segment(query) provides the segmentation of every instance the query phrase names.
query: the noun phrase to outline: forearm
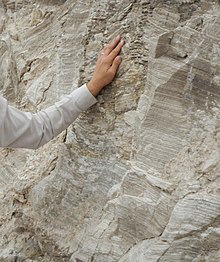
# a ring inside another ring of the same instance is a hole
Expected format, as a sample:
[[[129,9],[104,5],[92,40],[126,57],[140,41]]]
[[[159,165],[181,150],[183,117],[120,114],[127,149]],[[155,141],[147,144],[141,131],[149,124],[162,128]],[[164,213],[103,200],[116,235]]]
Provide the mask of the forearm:
[[[4,147],[23,148],[28,148],[35,149],[45,144],[64,130],[76,119],[81,112],[87,109],[98,101],[95,98],[89,91],[85,84],[74,91],[70,95],[66,95],[63,99],[52,106],[35,114],[32,114],[28,112],[23,112],[15,108],[8,105],[5,99],[1,98],[1,113],[2,111],[0,122],[0,146]]]

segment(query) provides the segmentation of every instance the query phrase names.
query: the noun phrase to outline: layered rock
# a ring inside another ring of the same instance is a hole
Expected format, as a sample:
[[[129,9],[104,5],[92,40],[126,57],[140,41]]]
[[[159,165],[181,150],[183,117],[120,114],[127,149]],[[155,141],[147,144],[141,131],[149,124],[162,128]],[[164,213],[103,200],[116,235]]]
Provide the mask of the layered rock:
[[[0,46],[1,94],[20,109],[35,112],[52,104],[81,84],[89,80],[94,69],[96,58],[103,45],[119,33],[127,41],[122,53],[123,62],[114,82],[103,90],[98,97],[98,103],[78,118],[76,122],[58,137],[38,150],[13,149],[1,149],[0,204],[0,261],[76,261],[114,262],[137,261],[194,261],[220,261],[220,193],[219,188],[220,132],[220,20],[218,3],[209,1],[183,1],[179,0],[163,1],[136,0],[132,1],[8,1],[0,1]]]

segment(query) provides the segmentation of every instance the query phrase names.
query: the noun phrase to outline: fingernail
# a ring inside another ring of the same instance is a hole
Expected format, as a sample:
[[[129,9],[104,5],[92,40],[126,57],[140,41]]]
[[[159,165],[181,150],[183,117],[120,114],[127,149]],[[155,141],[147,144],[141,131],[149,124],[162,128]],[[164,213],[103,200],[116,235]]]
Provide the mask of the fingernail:
[[[119,40],[120,39],[120,35],[117,35],[116,40]]]

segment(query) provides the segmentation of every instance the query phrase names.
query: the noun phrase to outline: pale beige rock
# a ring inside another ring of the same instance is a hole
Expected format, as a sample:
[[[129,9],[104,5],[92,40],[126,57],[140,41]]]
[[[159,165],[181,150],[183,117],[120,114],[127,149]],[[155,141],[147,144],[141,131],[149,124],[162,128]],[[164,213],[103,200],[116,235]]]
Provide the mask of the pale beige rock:
[[[114,82],[102,91],[95,106],[80,116],[78,120],[57,138],[36,151],[21,149],[0,149],[0,261],[36,262],[117,262],[157,262],[218,262],[220,258],[220,192],[219,188],[220,156],[220,11],[218,1],[172,0],[102,1],[0,0],[0,91],[11,103],[23,110],[35,112],[50,105],[81,84],[89,80],[94,69],[96,58],[103,45],[120,33],[127,42],[121,54],[123,62]]]

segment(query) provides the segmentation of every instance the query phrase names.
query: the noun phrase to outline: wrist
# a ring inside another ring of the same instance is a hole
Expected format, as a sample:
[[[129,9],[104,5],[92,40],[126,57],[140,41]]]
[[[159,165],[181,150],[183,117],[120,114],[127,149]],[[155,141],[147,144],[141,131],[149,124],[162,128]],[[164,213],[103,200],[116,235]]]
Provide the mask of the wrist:
[[[97,96],[100,91],[101,91],[102,87],[95,85],[91,80],[87,83],[87,87],[93,96]]]

